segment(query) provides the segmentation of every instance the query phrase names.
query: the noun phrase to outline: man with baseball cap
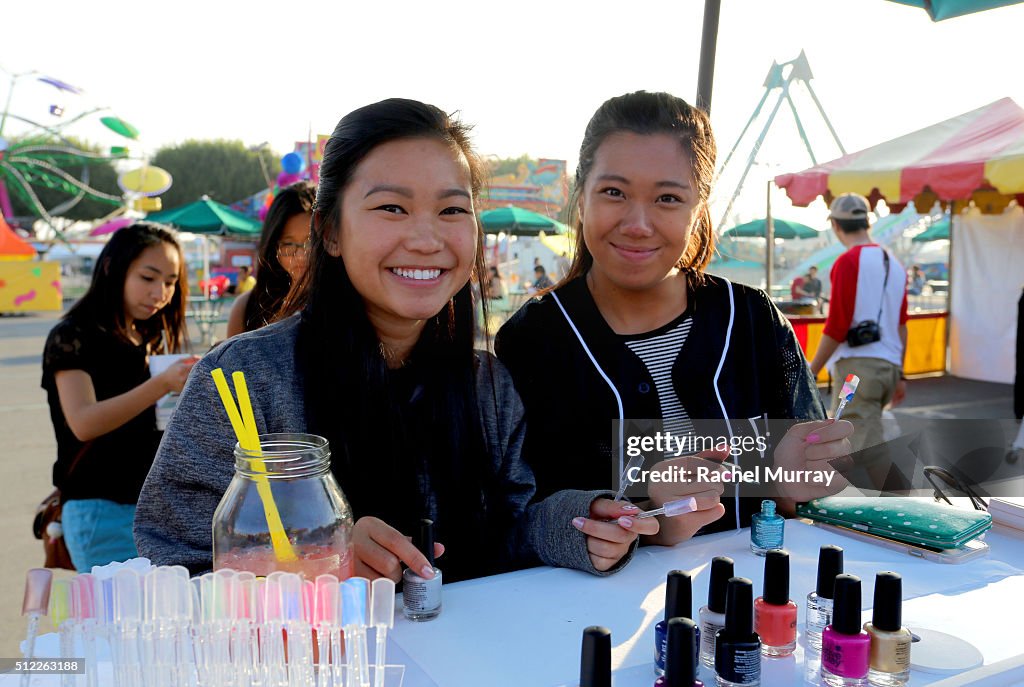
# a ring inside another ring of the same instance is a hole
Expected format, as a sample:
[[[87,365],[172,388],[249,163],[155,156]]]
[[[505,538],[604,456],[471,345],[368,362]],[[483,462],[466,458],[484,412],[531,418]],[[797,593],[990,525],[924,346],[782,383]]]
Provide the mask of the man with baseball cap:
[[[838,394],[847,375],[852,373],[861,378],[857,393],[844,411],[844,419],[862,419],[863,430],[850,438],[855,450],[880,443],[883,438],[879,421],[883,407],[889,404],[898,405],[905,397],[905,379],[902,372],[907,339],[906,271],[896,258],[871,239],[869,215],[871,207],[867,199],[859,194],[845,192],[831,203],[829,218],[834,232],[847,249],[835,262],[831,271],[831,300],[823,335],[810,366],[815,377],[827,363],[834,381],[833,413],[838,403]]]

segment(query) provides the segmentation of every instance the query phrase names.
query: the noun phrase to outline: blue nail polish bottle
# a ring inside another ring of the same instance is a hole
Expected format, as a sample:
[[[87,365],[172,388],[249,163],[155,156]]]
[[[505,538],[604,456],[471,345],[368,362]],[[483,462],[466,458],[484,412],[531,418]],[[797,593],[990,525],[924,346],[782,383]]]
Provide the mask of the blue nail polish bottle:
[[[692,619],[692,578],[687,572],[680,570],[672,570],[667,575],[665,611],[663,620],[657,623],[655,627],[655,672],[659,675],[665,675],[668,635],[668,622],[673,618],[679,617]],[[700,630],[696,628],[696,641],[699,647],[700,641]]]
[[[774,500],[762,500],[761,512],[752,515],[751,532],[751,550],[759,556],[763,556],[770,550],[783,548],[784,536],[784,518],[775,512],[776,506]]]

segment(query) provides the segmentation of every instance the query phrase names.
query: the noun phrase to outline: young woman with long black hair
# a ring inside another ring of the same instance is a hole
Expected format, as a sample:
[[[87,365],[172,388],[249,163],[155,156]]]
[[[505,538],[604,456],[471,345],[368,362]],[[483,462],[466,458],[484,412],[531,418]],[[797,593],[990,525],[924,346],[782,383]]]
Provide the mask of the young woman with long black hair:
[[[258,254],[255,287],[237,297],[232,306],[227,325],[227,337],[265,326],[275,321],[290,308],[289,297],[294,297],[294,288],[306,271],[310,246],[309,236],[312,208],[315,198],[315,188],[310,181],[302,181],[279,190],[269,208],[263,226]]]
[[[534,478],[519,456],[525,428],[522,406],[503,366],[489,354],[474,350],[474,309],[471,279],[485,274],[482,230],[474,211],[483,176],[466,128],[435,107],[409,100],[391,99],[355,110],[340,121],[325,148],[313,218],[311,265],[302,282],[302,313],[225,342],[200,362],[184,391],[143,492],[135,532],[140,551],[158,564],[183,564],[195,572],[211,568],[211,518],[233,474],[233,436],[209,374],[216,367],[246,372],[260,432],[307,431],[328,438],[332,452],[332,468],[356,515],[354,546],[356,574],[400,578],[402,563],[419,572],[428,562],[406,538],[425,516],[435,521],[438,539],[445,544],[445,580],[477,576],[543,562],[600,573],[616,569],[626,561],[638,535],[658,529],[648,520],[631,520],[635,507],[601,498],[605,491],[564,491],[533,504]]]

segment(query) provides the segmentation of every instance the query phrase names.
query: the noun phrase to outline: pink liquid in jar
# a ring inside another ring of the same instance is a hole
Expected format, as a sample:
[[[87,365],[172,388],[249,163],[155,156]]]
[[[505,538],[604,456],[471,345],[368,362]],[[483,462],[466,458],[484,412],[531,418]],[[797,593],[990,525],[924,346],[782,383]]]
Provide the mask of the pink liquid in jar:
[[[275,571],[296,573],[311,581],[315,581],[318,575],[331,574],[342,580],[352,577],[354,573],[354,564],[351,548],[341,549],[329,546],[316,546],[292,547],[299,559],[295,561],[286,561],[278,560],[271,546],[265,547],[248,547],[244,549],[233,549],[216,556],[214,560],[214,570],[229,568],[238,571],[250,571],[258,577],[265,577]]]

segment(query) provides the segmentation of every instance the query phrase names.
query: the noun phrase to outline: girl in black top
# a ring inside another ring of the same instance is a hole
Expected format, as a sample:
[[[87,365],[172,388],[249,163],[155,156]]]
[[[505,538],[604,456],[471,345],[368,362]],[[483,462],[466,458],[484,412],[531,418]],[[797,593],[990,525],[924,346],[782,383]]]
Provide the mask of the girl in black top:
[[[168,392],[180,392],[196,357],[179,360],[158,376],[150,377],[147,357],[152,353],[179,353],[187,339],[183,316],[188,284],[181,249],[170,231],[155,224],[138,223],[117,231],[100,254],[88,291],[50,332],[44,348],[42,386],[46,391],[58,447],[52,482],[61,490],[64,539],[76,569],[87,572],[94,566],[137,556],[131,530],[135,504],[161,438],[156,428],[155,403]]]
[[[539,496],[570,484],[578,488],[612,487],[626,460],[621,434],[613,436],[613,420],[656,419],[676,436],[694,436],[702,420],[715,420],[720,433],[765,435],[767,418],[822,419],[825,411],[791,327],[763,292],[704,274],[715,247],[708,205],[717,151],[707,114],[668,94],[637,92],[606,101],[589,122],[580,153],[575,185],[576,241],[574,260],[569,273],[553,292],[524,306],[497,334],[496,351],[511,373],[527,410],[528,432],[524,453],[536,474]],[[722,484],[696,483],[652,483],[648,490],[652,508],[685,496],[696,497],[697,511],[673,518],[660,517],[662,528],[652,543],[673,544],[718,521],[728,527],[749,524],[749,512],[741,514],[740,499],[730,504],[731,516],[723,519]],[[813,470],[816,462],[848,454],[850,423],[820,421],[795,425],[766,456],[780,466]],[[672,466],[692,469],[699,459],[676,458],[654,467],[659,457],[646,461],[644,469],[659,470]],[[807,494],[793,491],[783,495],[796,499]]]

